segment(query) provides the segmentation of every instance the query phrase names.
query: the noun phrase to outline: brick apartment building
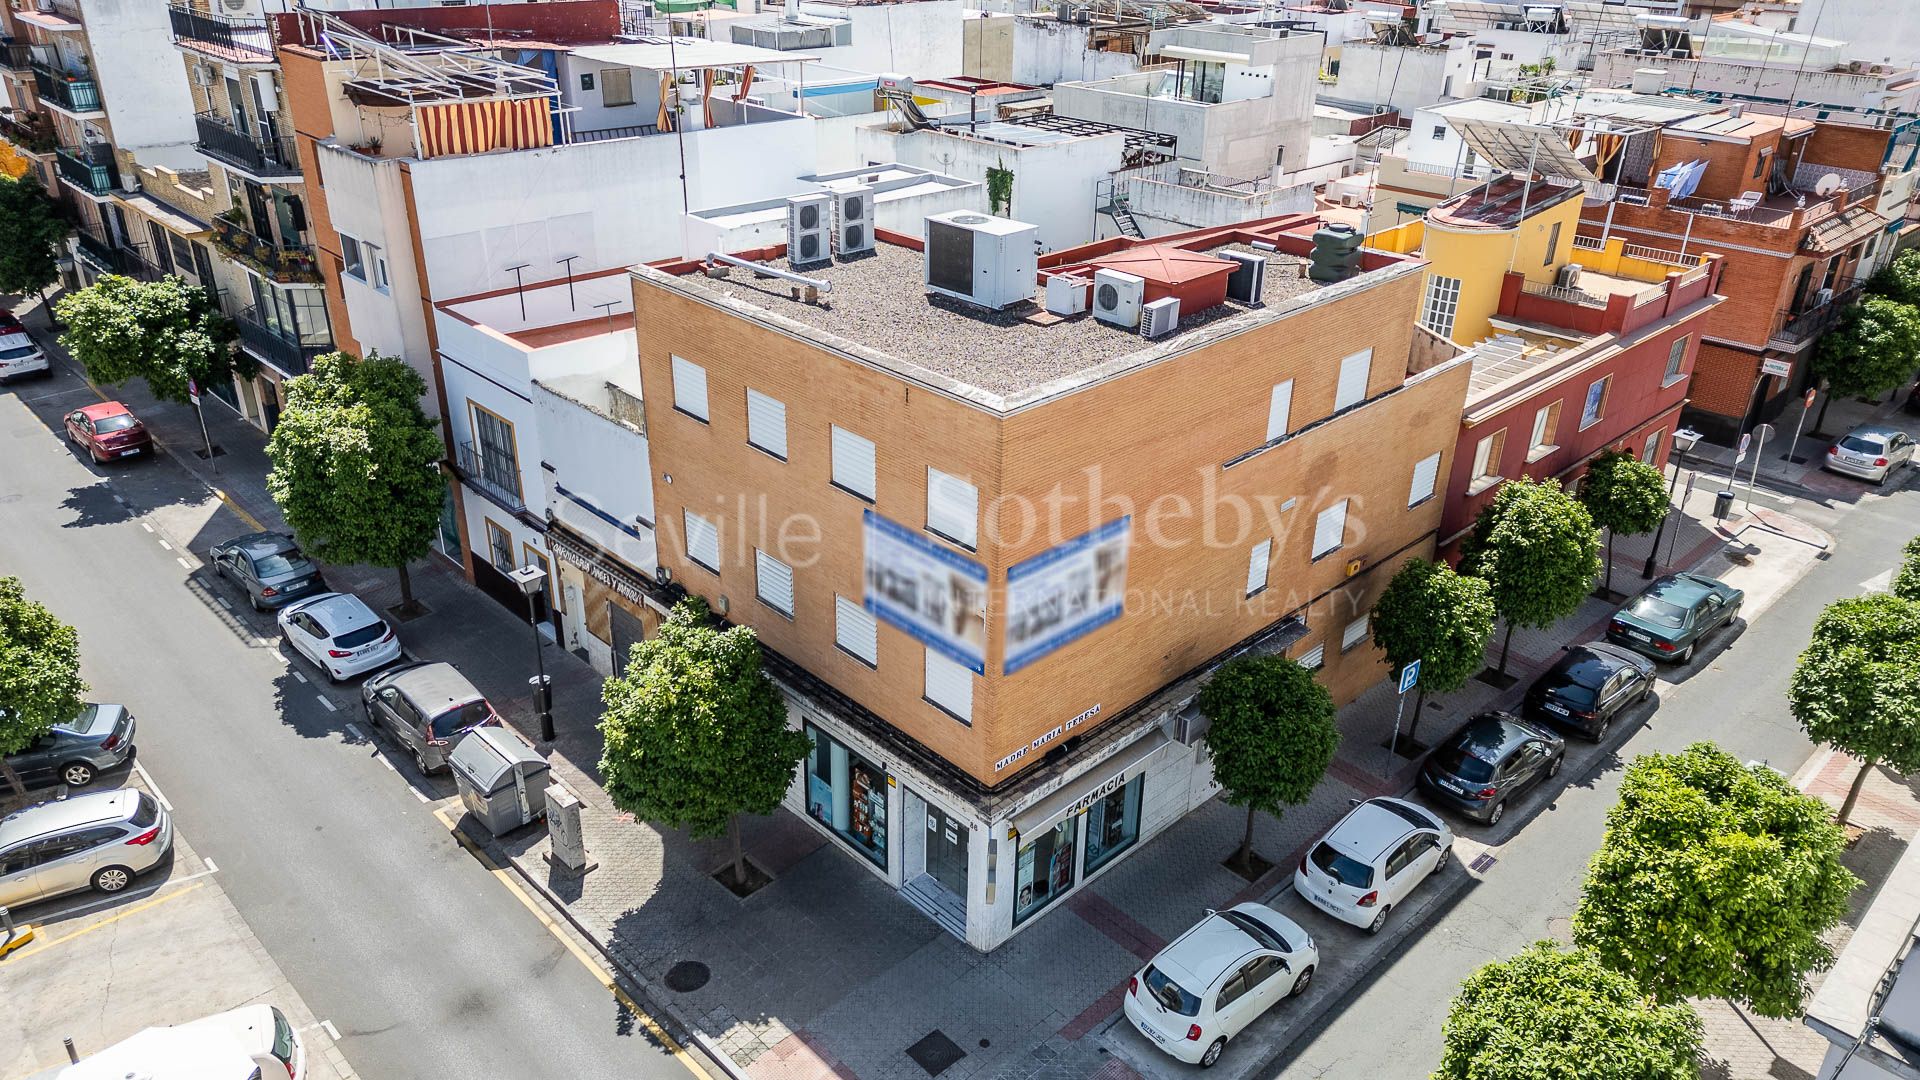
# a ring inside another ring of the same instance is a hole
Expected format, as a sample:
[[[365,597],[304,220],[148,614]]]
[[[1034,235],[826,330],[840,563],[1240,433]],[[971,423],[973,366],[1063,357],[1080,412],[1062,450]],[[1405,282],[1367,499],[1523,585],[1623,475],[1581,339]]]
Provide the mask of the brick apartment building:
[[[1031,227],[982,215],[936,215],[922,237],[882,233],[876,251],[806,270],[816,284],[762,275],[790,270],[782,248],[755,253],[752,266],[664,264],[636,269],[633,285],[659,568],[629,567],[568,531],[556,550],[565,579],[587,570],[620,619],[650,622],[678,589],[703,596],[726,619],[755,626],[815,748],[789,802],[963,940],[985,950],[1216,792],[1199,740],[1205,726],[1193,703],[1200,678],[1225,657],[1248,650],[1286,653],[1314,666],[1342,704],[1384,675],[1366,623],[1371,603],[1404,559],[1434,554],[1446,475],[1471,366],[1462,351],[1414,324],[1423,273],[1417,259],[1366,251],[1353,277],[1322,287],[1302,274],[1317,219],[1299,215],[1141,242],[1120,238],[1031,260]],[[1083,314],[1055,316],[1031,302],[1043,280],[1063,311],[1124,296],[1180,299],[1179,325],[1157,338]],[[1224,255],[1266,258],[1255,303],[1225,300],[1237,263]],[[936,294],[995,280],[1011,307],[991,312]],[[955,245],[976,242],[1013,263],[974,261],[953,275]]]

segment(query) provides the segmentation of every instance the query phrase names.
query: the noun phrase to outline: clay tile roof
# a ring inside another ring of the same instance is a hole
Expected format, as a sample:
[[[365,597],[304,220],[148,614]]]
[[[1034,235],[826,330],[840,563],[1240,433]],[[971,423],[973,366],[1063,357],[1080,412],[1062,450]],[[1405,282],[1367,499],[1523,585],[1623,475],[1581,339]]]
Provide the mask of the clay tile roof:
[[[1233,271],[1238,266],[1235,262],[1210,255],[1169,245],[1143,245],[1117,252],[1093,260],[1093,265],[1135,275],[1144,279],[1169,285],[1175,285]]]

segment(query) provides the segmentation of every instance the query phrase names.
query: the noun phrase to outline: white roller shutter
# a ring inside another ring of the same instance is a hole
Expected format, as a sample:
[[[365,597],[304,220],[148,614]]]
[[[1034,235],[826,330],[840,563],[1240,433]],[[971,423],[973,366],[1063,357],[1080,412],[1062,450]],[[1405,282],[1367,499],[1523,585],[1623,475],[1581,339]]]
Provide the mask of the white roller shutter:
[[[1334,408],[1336,412],[1358,404],[1366,399],[1373,350],[1369,348],[1343,358],[1341,362]]]
[[[717,573],[719,569],[720,555],[720,545],[718,528],[714,522],[699,515],[683,510],[687,556],[694,561]]]
[[[782,402],[749,388],[746,392],[748,433],[749,443],[783,460],[787,458],[786,408]]]
[[[928,528],[969,548],[977,544],[978,492],[973,484],[930,467],[928,471],[927,500],[928,504],[927,521]]]
[[[1370,615],[1363,615],[1348,624],[1343,632],[1342,643],[1342,651],[1348,650],[1365,641],[1368,637],[1370,629]]]
[[[704,421],[709,419],[707,387],[707,376],[705,368],[674,355],[671,359],[674,407]]]
[[[873,616],[864,610],[860,604],[841,596],[836,596],[836,644],[842,649],[871,665],[877,665],[877,624]]]
[[[1267,442],[1271,442],[1285,435],[1289,431],[1291,398],[1294,382],[1290,379],[1276,385],[1272,389],[1266,437]]]
[[[1324,663],[1324,643],[1321,643],[1302,655],[1298,661],[1301,665],[1309,670],[1316,670],[1322,667]]]
[[[1270,560],[1272,541],[1268,539],[1255,544],[1251,549],[1246,592],[1250,596],[1266,587],[1268,580],[1268,568]]]
[[[1432,496],[1435,490],[1441,454],[1437,452],[1415,463],[1408,501],[1408,507],[1415,506]]]
[[[1347,500],[1343,500],[1320,512],[1317,518],[1313,542],[1312,557],[1318,558],[1339,548],[1343,545],[1348,505]]]
[[[874,443],[837,425],[831,428],[832,482],[839,487],[869,500],[876,499],[876,455]]]
[[[928,648],[925,654],[925,695],[927,699],[965,722],[971,724],[971,709],[973,686],[973,674],[971,670]]]
[[[793,581],[791,568],[756,548],[756,594],[759,599],[783,614],[791,617],[794,613]]]

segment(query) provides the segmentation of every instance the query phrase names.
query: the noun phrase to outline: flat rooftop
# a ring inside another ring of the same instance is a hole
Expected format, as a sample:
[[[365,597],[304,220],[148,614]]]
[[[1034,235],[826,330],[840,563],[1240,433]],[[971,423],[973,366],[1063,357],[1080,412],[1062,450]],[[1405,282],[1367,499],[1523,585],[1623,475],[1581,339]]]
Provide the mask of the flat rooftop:
[[[1526,218],[1572,198],[1580,198],[1584,189],[1579,185],[1540,179],[1529,184],[1524,177],[1505,175],[1435,206],[1427,214],[1428,221],[1458,228],[1501,230],[1512,228]]]
[[[528,282],[524,289],[509,288],[441,301],[436,307],[462,322],[499,333],[531,350],[572,340],[632,329],[632,295],[627,270],[623,267],[578,274],[571,281]]]
[[[1329,287],[1305,277],[1305,257],[1251,245],[1263,235],[1229,227],[1182,240],[1179,246],[1202,253],[1249,252],[1269,259],[1259,307],[1230,302],[1183,315],[1174,331],[1155,340],[1085,315],[1059,319],[1035,301],[992,312],[927,292],[922,253],[902,244],[882,242],[873,254],[795,270],[785,257],[760,260],[761,265],[831,282],[832,289],[813,304],[792,298],[790,282],[734,265],[724,277],[709,277],[692,262],[638,269],[643,277],[691,294],[740,305],[746,314],[772,317],[831,348],[845,349],[910,379],[977,389],[1003,406],[1046,396],[1059,384],[1120,371],[1188,348],[1217,331],[1233,331],[1290,313],[1311,301],[1311,295],[1418,269],[1418,261],[1372,252],[1375,270]],[[1066,260],[1041,272],[1081,267],[1123,250],[1125,245],[1091,245],[1080,252],[1057,253]],[[1277,234],[1305,252],[1314,219],[1309,217],[1301,235]],[[1273,228],[1302,228],[1291,220]]]

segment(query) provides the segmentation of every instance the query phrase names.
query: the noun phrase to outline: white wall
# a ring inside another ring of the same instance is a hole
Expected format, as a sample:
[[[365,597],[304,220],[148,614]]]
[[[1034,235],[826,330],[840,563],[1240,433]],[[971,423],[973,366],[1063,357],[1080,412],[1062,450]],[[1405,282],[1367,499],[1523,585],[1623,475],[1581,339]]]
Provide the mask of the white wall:
[[[1896,90],[1888,91],[1889,78],[1820,71],[1797,72],[1793,66],[1770,67],[1757,64],[1709,60],[1662,59],[1657,65],[1666,71],[1665,85],[1784,101],[1789,100],[1846,107],[1913,111],[1920,106],[1920,82],[1910,82]],[[1636,68],[1648,65],[1646,58],[1614,51],[1597,57],[1595,77],[1605,85],[1628,85]]]
[[[1382,46],[1350,42],[1341,49],[1339,73],[1333,86],[1327,90],[1325,96],[1337,101],[1361,105],[1393,107],[1404,114],[1442,100],[1449,63],[1448,51],[1440,49]],[[1468,92],[1465,87],[1454,87],[1453,92],[1458,95]]]
[[[1896,12],[1885,0],[1801,0],[1793,23],[1792,32],[1848,42],[1848,58],[1909,66],[1920,65],[1920,23],[1909,9]]]
[[[398,160],[368,158],[346,150],[321,144],[317,153],[331,221],[337,232],[379,245],[389,267],[390,287],[387,293],[343,274],[340,280],[352,332],[363,352],[403,357],[432,387],[434,378],[425,318],[420,300],[419,275],[409,232]],[[436,398],[430,393],[421,404],[431,413],[437,410]]]
[[[572,130],[579,132],[639,125],[655,124],[658,120],[659,88],[657,75],[645,70],[628,68],[631,74],[633,104],[611,107],[602,104],[604,95],[603,71],[623,65],[608,65],[584,60],[569,52],[560,52],[557,77],[565,103],[579,108],[571,117]],[[592,74],[594,82],[593,89],[581,89],[582,74]]]
[[[917,0],[913,3],[849,6],[800,4],[803,14],[832,18],[852,17],[852,44],[805,51],[829,65],[875,74],[897,72],[921,78],[936,78],[958,73],[963,52],[962,23],[967,5],[960,0]]]
[[[1096,80],[1130,73],[1139,70],[1139,58],[1130,52],[1096,52],[1086,48],[1089,27],[1052,20],[1015,19],[1013,32],[1012,82],[1050,86],[1058,82]]]
[[[169,47],[171,32],[167,5],[149,0],[83,0],[88,45],[116,146],[124,150],[149,151],[135,155],[143,162],[175,168],[205,169],[204,160],[190,148],[197,136],[192,98],[185,67]]]
[[[1004,167],[1014,172],[1010,218],[1036,225],[1043,253],[1088,242],[1094,238],[1094,201],[1096,184],[1121,167],[1125,138],[1120,132],[1037,147],[1018,147],[955,135],[924,132],[902,134],[871,127],[859,132],[861,152],[869,160],[894,161],[984,183],[987,168]]]
[[[573,394],[603,402],[605,374],[555,379],[552,387],[540,382],[532,388],[533,410],[545,463],[553,468],[547,473],[548,503],[555,516],[627,563],[648,573],[657,562],[652,525],[654,518],[651,465],[647,438],[631,429],[601,416],[571,399]],[[621,380],[634,395],[639,395],[637,361],[630,378]],[[632,534],[605,521],[603,514],[633,529]]]

